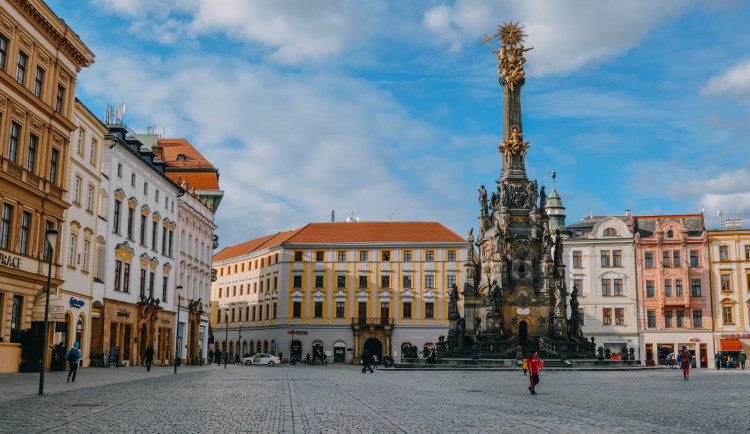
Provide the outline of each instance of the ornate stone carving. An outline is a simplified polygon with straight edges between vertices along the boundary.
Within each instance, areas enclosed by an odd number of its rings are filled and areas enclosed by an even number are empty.
[[[483,216],[487,214],[488,201],[487,196],[487,192],[484,186],[482,184],[478,190],[479,192],[479,199],[481,214]]]
[[[513,247],[515,253],[517,257],[523,259],[527,257],[529,253],[530,249],[530,241],[525,238],[520,238],[515,241]]]
[[[517,125],[514,125],[511,130],[510,136],[508,140],[503,140],[502,144],[499,147],[500,152],[507,158],[513,155],[520,155],[525,157],[529,145],[529,141],[523,142],[523,134]]]

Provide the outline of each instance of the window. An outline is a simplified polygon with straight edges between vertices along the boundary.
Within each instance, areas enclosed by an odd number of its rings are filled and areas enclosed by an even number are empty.
[[[19,253],[24,255],[28,254],[28,240],[31,223],[31,213],[24,211],[22,214],[21,229],[20,238]]]
[[[645,264],[645,268],[654,268],[654,261],[653,252],[645,252],[644,256]]]
[[[90,212],[93,212],[93,194],[94,194],[93,190],[93,186],[89,185],[88,184],[87,191],[86,210]]]
[[[650,298],[655,297],[655,282],[653,281],[646,281],[646,297]]]
[[[315,301],[314,304],[314,317],[317,318],[322,318],[323,316],[323,302],[321,301]]]
[[[611,253],[613,253],[613,267],[621,267],[622,265],[622,252],[619,250],[615,250]]]
[[[144,214],[141,215],[140,236],[140,244],[145,246],[146,240],[146,236],[147,216]]]
[[[412,251],[404,251],[403,254],[403,259],[405,262],[409,262],[412,261]]]
[[[612,295],[611,290],[611,280],[609,279],[602,279],[601,284],[602,282],[602,295],[604,296],[608,296]]]
[[[120,211],[122,203],[121,201],[116,199],[114,204],[113,223],[113,231],[114,233],[119,234],[120,232],[119,228],[120,224]]]
[[[11,238],[12,216],[14,209],[14,207],[8,204],[4,204],[3,207],[2,219],[2,223],[0,227],[0,248],[8,250],[10,249],[11,242]]]
[[[323,288],[324,286],[324,276],[322,275],[316,275],[315,278],[315,288]]]
[[[114,289],[115,291],[119,291],[121,289],[120,284],[120,278],[122,267],[122,261],[120,260],[116,260],[115,268],[114,273]]]
[[[359,254],[359,260],[362,261],[368,261],[368,251],[360,251]]]
[[[673,327],[672,320],[672,311],[670,310],[664,312],[665,322],[665,328],[671,328]]]
[[[43,238],[42,243],[44,247],[43,248],[43,259],[44,261],[48,261],[50,256],[50,246],[48,242]],[[43,236],[46,234],[46,230],[52,229],[54,227],[53,226],[52,222],[48,221],[45,224],[45,232],[41,235]]]
[[[149,274],[149,295],[152,299],[154,296],[154,290],[155,274],[152,270]]]
[[[622,296],[623,294],[623,279],[614,279],[614,295],[617,296]]]
[[[454,274],[448,274],[447,277],[447,287],[450,288],[457,284],[457,276]]]
[[[390,276],[388,275],[382,275],[381,278],[381,288],[390,288]]]
[[[428,262],[434,262],[434,256],[435,252],[431,250],[429,250],[425,252],[425,260]]]
[[[697,279],[693,279],[692,281],[691,279],[691,296],[696,297],[700,297],[701,295],[701,281]]]
[[[696,328],[702,328],[702,310],[694,310],[693,313],[693,327]]]
[[[294,254],[294,261],[297,262],[302,261],[302,256],[303,252],[301,251],[295,251]]]
[[[368,276],[364,275],[360,275],[359,278],[359,283],[358,288],[362,289],[367,288],[368,288]]]
[[[603,325],[612,325],[612,309],[610,308],[603,308]]]
[[[410,301],[404,301],[402,304],[402,317],[405,318],[412,318],[412,302]]]
[[[670,254],[668,251],[664,251],[663,254],[663,266],[666,267],[670,267]]]
[[[58,85],[56,96],[56,104],[55,111],[59,113],[62,113],[63,109],[65,93],[65,89],[63,85]]]
[[[610,252],[608,251],[602,251],[601,254],[601,266],[604,267],[610,267]]]
[[[302,302],[298,301],[294,301],[292,304],[292,317],[295,318],[301,318],[302,314],[301,315],[302,309]]]
[[[16,81],[22,85],[24,85],[26,69],[28,57],[25,53],[19,51],[17,68]]]
[[[726,324],[732,324],[734,323],[733,316],[733,307],[731,306],[723,306],[722,309],[723,319],[723,323]]]
[[[684,296],[683,295],[683,284],[682,280],[675,280],[675,296],[680,297]]]
[[[272,306],[273,306],[272,318],[275,319],[277,318],[277,303],[278,302],[274,301]]]
[[[129,207],[128,208],[127,213],[128,217],[127,224],[127,238],[131,240],[133,240],[134,219],[134,214],[135,210],[133,208]]]
[[[5,37],[1,36],[0,37],[0,71],[4,71],[5,70],[7,55],[7,47],[8,41]]]
[[[617,236],[617,231],[613,228],[608,228],[604,230],[603,235],[606,236]]]
[[[672,281],[670,280],[665,280],[664,282],[665,292],[665,296],[667,297],[671,297],[673,296],[672,289]]]
[[[38,137],[31,133],[29,136],[28,148],[26,169],[31,172],[34,172],[35,168],[35,164],[36,154],[38,143]]]
[[[346,275],[337,275],[337,288],[346,288]]]
[[[156,250],[157,245],[158,229],[158,222],[153,220],[152,225],[152,248],[155,252]]]
[[[293,278],[293,288],[302,288],[302,276],[300,275],[294,275]]]
[[[385,261],[383,262],[390,261],[391,259],[391,252],[389,251],[381,251],[381,261]]]
[[[424,315],[425,319],[432,319],[435,317],[434,308],[434,302],[425,302],[425,308]]]
[[[583,280],[581,279],[574,279],[573,288],[576,293],[577,296],[581,296],[583,295],[582,290],[583,292]]]
[[[84,140],[85,130],[81,129],[79,129],[79,131],[77,143],[77,152],[79,155],[83,155],[83,142]]]
[[[670,229],[667,233],[667,237],[669,238],[673,238],[674,236],[674,232],[671,230]]]
[[[278,277],[275,276],[273,279],[273,284],[274,282],[273,289],[276,290],[278,289]]]
[[[625,325],[624,316],[624,308],[615,308],[615,325]]]
[[[337,318],[343,318],[345,315],[345,302],[341,301],[337,301],[336,303],[335,316]]]
[[[573,251],[573,268],[582,268],[582,252],[580,251]]]
[[[18,146],[19,139],[21,132],[21,126],[15,122],[11,122],[11,127],[10,132],[8,152],[8,158],[11,162],[15,163],[16,162]]]
[[[404,275],[402,284],[403,283],[402,287],[408,289],[412,288],[412,276],[408,275]]]
[[[125,292],[129,292],[129,284],[130,268],[130,264],[126,262],[125,264],[124,262],[123,281],[123,291]]]
[[[677,328],[681,328],[685,327],[684,320],[684,311],[680,310],[679,309],[676,313]]]
[[[15,343],[20,342],[20,333],[22,321],[23,303],[23,296],[18,295],[14,295],[13,298],[11,315],[10,334],[10,341]],[[0,301],[4,301],[1,297]]]
[[[720,255],[720,259],[721,261],[725,261],[729,259],[728,254],[728,246],[720,246],[719,251]]]
[[[168,251],[168,255],[169,257],[173,257],[174,243],[174,231],[170,227],[169,232]],[[197,239],[196,242],[197,244]]]
[[[456,261],[456,251],[454,250],[448,250],[447,255],[448,259],[446,260],[451,261]]]
[[[673,267],[680,267],[681,262],[680,251],[673,251]]]
[[[69,250],[68,257],[68,266],[71,267],[75,267],[75,260],[76,244],[77,238],[76,240],[76,235],[71,235],[70,240]]]
[[[647,327],[650,328],[656,328],[656,311],[649,310],[651,311],[647,311]]]
[[[324,257],[325,253],[324,251],[316,251],[315,254],[315,260],[319,262],[322,261],[324,261]]]
[[[165,225],[162,228],[162,242],[161,251],[162,255],[167,255],[167,235],[168,229]]]
[[[346,251],[338,251],[337,253],[339,263],[340,262],[345,262],[346,260]]]
[[[435,286],[434,280],[435,276],[433,274],[429,274],[424,276],[425,278],[425,287],[428,288],[434,288]]]
[[[699,265],[699,260],[698,251],[694,250],[690,251],[690,266],[693,267],[698,267]]]
[[[140,294],[141,296],[145,296],[146,286],[146,270],[141,268],[140,273],[140,281],[139,279],[140,285]]]
[[[732,290],[730,276],[729,274],[722,274],[721,277],[721,290],[724,292],[731,292]]]
[[[90,164],[94,165],[96,161],[96,157],[98,144],[96,140],[92,139],[91,141],[90,158],[89,160]]]

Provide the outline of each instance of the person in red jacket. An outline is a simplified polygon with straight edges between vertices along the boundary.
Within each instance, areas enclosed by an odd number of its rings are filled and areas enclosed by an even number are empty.
[[[530,375],[531,385],[529,389],[532,395],[536,395],[535,387],[539,384],[539,378],[540,360],[536,351],[527,361],[529,373]]]

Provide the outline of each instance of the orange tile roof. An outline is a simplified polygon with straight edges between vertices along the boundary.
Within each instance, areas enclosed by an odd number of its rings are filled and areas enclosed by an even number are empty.
[[[213,261],[220,261],[244,255],[253,251],[282,244],[324,244],[347,243],[463,243],[467,241],[438,222],[366,222],[342,223],[311,223],[298,229],[260,238],[225,248],[213,257]]]
[[[168,171],[164,174],[180,186],[183,180],[187,180],[189,189],[218,191],[220,189],[218,181],[218,177],[216,173],[206,172],[195,172],[173,171]]]
[[[213,165],[200,154],[189,141],[183,138],[159,138],[157,141],[158,146],[152,149],[157,158],[167,163],[165,174],[172,180],[180,186],[183,180],[188,182],[188,188],[199,190],[212,190],[216,191],[220,190],[218,180],[219,176],[218,171]],[[179,155],[184,155],[184,159],[178,159]]]

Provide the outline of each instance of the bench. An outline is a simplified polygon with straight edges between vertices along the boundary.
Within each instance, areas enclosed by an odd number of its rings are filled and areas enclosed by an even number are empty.
[[[676,360],[672,359],[668,359],[664,360],[659,360],[658,362],[659,366],[664,367],[676,368],[678,364],[677,364]]]

